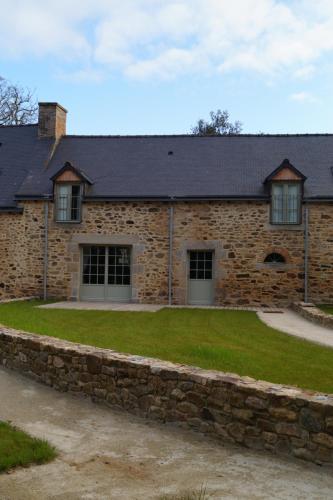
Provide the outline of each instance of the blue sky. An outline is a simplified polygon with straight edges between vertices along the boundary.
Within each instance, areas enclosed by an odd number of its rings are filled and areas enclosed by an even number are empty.
[[[132,0],[59,0],[55,2],[47,0],[0,0],[2,19],[0,30],[0,76],[34,89],[40,101],[57,101],[68,109],[68,133],[83,134],[141,134],[188,133],[199,117],[208,118],[209,110],[228,109],[232,120],[243,121],[243,132],[290,133],[333,132],[333,2],[329,0],[308,1],[256,0]]]

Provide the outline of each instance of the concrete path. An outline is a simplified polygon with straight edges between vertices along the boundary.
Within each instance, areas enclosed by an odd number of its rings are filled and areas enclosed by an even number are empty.
[[[143,304],[127,303],[104,302],[82,301],[62,301],[38,306],[36,308],[55,309],[87,310],[119,311],[155,312],[164,308],[181,309],[185,308],[190,309],[212,309],[223,310],[228,309],[257,311],[259,308],[249,307],[235,307],[213,306],[176,305]]]
[[[234,500],[239,499],[332,499],[333,485],[332,468],[326,468],[291,459],[283,460],[267,454],[215,443],[204,437],[169,425],[155,424],[119,411],[95,405],[88,400],[61,393],[0,368],[0,419],[11,421],[33,435],[47,439],[59,449],[59,456],[53,463],[16,470],[10,474],[0,474],[0,500],[82,500],[142,500],[157,499],[163,494],[174,494],[180,491],[198,489],[206,483],[210,499]]]
[[[138,304],[106,302],[78,301],[79,302],[69,301],[65,301],[61,302],[58,302],[37,306],[38,308],[53,309],[87,310],[117,311],[149,312],[155,312],[160,310],[165,307],[164,305],[146,304]]]
[[[281,313],[275,312],[270,312],[258,311],[257,314],[260,319],[269,326],[273,328],[294,336],[296,336],[326,346],[333,347],[333,330],[313,323],[302,317],[293,311],[286,309],[281,309]]]

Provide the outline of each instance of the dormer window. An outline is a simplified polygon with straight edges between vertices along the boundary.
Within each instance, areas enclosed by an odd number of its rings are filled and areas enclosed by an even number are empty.
[[[290,225],[301,224],[301,212],[303,187],[306,177],[299,171],[286,159],[285,161],[266,178],[264,182],[270,189],[271,201],[270,220],[271,224]]]
[[[54,175],[51,178],[54,184],[55,216],[55,220],[58,222],[71,222],[76,223],[81,221],[81,214],[82,197],[87,190],[93,183],[85,173],[75,167],[67,161],[64,166]]]
[[[299,182],[287,183],[289,182],[272,182],[271,201],[271,224],[300,224],[301,220],[301,186]]]
[[[81,219],[81,191],[82,189],[80,184],[57,183],[56,186],[56,220],[59,222],[79,222]]]

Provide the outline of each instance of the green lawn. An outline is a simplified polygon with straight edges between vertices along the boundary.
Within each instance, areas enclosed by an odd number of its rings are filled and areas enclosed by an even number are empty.
[[[33,307],[43,302],[32,301],[28,302],[14,302],[0,305],[0,323],[19,329],[104,348],[110,348],[123,352],[148,356],[206,368],[232,372],[278,383],[295,385],[300,387],[333,393],[333,349],[327,348],[286,335],[268,327],[260,321],[254,312],[244,311],[197,309],[164,309],[156,313],[134,312],[90,311],[40,309]]]
[[[39,464],[47,462],[55,458],[56,452],[54,448],[49,445],[46,441],[34,438],[5,422],[0,422],[0,473],[18,466],[26,466],[35,463]]]
[[[326,313],[331,314],[333,314],[333,305],[317,305],[317,307]]]

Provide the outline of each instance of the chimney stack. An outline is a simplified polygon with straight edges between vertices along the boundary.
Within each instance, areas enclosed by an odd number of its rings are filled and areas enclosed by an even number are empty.
[[[40,102],[39,105],[38,128],[38,136],[41,138],[52,138],[56,140],[60,139],[64,135],[66,135],[66,118],[67,110],[57,103],[51,102]]]

